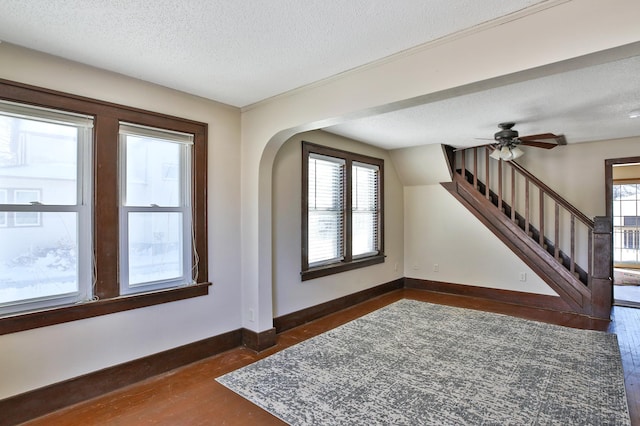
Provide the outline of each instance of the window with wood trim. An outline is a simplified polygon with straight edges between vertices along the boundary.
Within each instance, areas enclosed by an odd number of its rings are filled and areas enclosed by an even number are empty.
[[[0,334],[18,331],[208,294],[206,211],[207,124],[6,81],[0,81]]]
[[[628,179],[626,180],[616,180],[613,184],[613,204],[612,208],[613,212],[613,249],[614,265],[621,267],[632,267],[637,268],[640,263],[640,179]]]
[[[307,142],[302,142],[302,269],[302,281],[370,265],[384,262],[383,201],[384,160],[314,144]]]

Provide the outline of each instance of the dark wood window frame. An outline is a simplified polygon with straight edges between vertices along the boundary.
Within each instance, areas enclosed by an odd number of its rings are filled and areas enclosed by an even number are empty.
[[[377,264],[383,263],[385,259],[384,250],[384,160],[364,155],[302,141],[302,215],[301,240],[302,244],[301,251],[301,280],[303,281]],[[308,256],[308,160],[311,153],[337,158],[345,162],[345,179],[344,200],[345,206],[344,259],[338,262],[315,267],[309,267]],[[353,162],[365,163],[379,167],[378,195],[379,208],[378,223],[378,252],[373,255],[354,259],[351,255],[352,242],[351,223],[351,167]]]
[[[209,287],[207,261],[207,199],[207,124],[167,115],[0,79],[0,99],[94,116],[93,182],[94,186],[93,209],[93,244],[95,259],[95,291],[96,301],[12,315],[0,318],[0,335],[128,310],[206,295]],[[194,134],[194,152],[192,158],[192,202],[195,245],[199,260],[196,284],[182,287],[123,296],[119,295],[118,262],[119,241],[118,222],[118,196],[119,192],[118,171],[118,143],[119,125],[121,121],[186,133]]]

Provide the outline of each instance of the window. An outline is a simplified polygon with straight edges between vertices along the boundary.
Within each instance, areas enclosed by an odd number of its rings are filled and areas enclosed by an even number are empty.
[[[5,212],[0,211],[0,227],[4,227],[8,226],[8,214],[5,210]],[[7,204],[8,197],[7,195],[8,191],[5,189],[0,189],[0,205],[4,205]]]
[[[640,183],[622,181],[625,183],[619,182],[614,182],[613,189],[613,208],[614,264],[617,266],[637,266],[640,262]]]
[[[0,247],[0,313],[12,313],[91,299],[90,256],[84,254],[90,252],[90,176],[85,176],[84,162],[90,162],[92,117],[27,106],[9,102],[0,102],[0,139],[4,148],[0,163],[0,178],[5,188],[0,196],[3,227],[0,231],[0,241],[4,242]]]
[[[190,198],[191,154],[193,135],[142,127],[130,124],[120,123],[120,150],[121,154],[120,179],[121,202],[120,209],[120,294],[126,294],[183,285],[192,281],[191,224],[191,203]],[[175,179],[167,179],[169,172]]]
[[[4,188],[0,190],[0,205],[20,204],[36,206],[41,203],[41,189],[26,189]],[[41,216],[39,212],[35,211],[26,211],[14,212],[10,215],[6,210],[0,213],[0,227],[5,226],[17,227],[20,226],[26,227],[31,226],[41,226]],[[35,206],[32,210],[36,210]]]
[[[20,204],[31,205],[35,208],[41,204],[40,189],[15,189],[14,194],[15,203]],[[41,219],[40,212],[34,211],[28,211],[24,212],[14,212],[14,226],[40,226],[40,221]]]
[[[302,279],[306,280],[339,272],[384,262],[383,225],[383,160],[309,143],[303,141],[302,230]]]
[[[206,124],[0,80],[0,239],[0,334],[12,332],[208,294],[206,228]]]

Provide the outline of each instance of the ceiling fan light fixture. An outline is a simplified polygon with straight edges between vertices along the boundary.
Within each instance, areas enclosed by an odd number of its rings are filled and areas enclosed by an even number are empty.
[[[513,160],[514,160],[524,155],[524,151],[523,151],[518,147],[514,147],[511,149],[512,159]]]
[[[518,158],[524,155],[524,151],[516,146],[512,147],[506,145],[501,147],[497,147],[490,155],[490,157],[496,160],[510,161]]]
[[[513,159],[513,154],[511,150],[508,146],[506,146],[506,145],[502,147],[500,151],[500,158],[505,161],[509,161]]]

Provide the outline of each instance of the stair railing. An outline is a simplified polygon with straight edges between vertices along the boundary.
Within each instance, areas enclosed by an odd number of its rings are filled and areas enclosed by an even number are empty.
[[[593,242],[594,222],[570,203],[516,162],[490,159],[490,147],[482,146],[455,151],[453,171],[470,183],[540,245],[570,271],[572,275],[591,288],[594,261]]]

